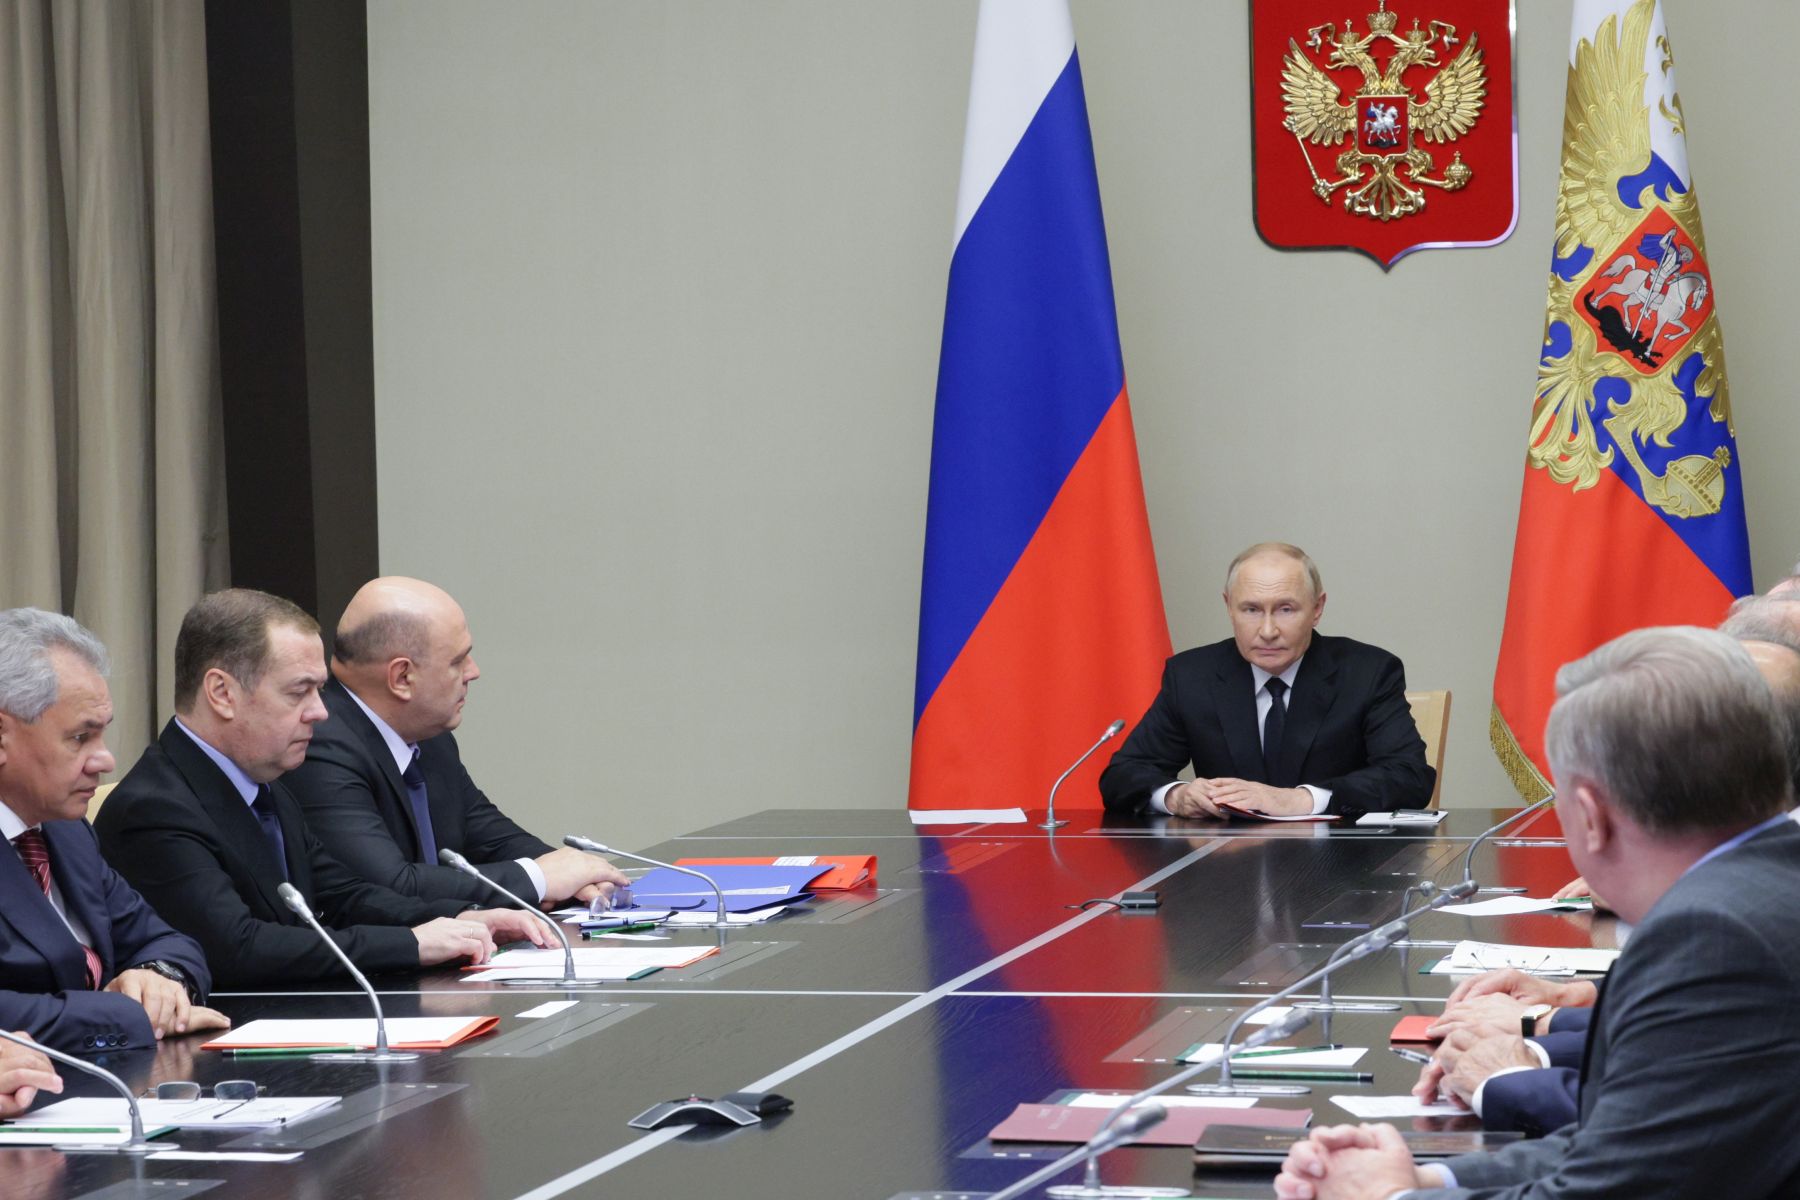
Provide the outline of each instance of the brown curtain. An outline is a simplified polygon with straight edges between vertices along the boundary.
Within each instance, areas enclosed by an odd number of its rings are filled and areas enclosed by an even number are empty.
[[[0,0],[0,396],[0,607],[31,605],[68,612],[99,634],[112,652],[115,725],[109,740],[126,769],[170,710],[173,637],[185,608],[228,576],[216,323],[203,0]]]

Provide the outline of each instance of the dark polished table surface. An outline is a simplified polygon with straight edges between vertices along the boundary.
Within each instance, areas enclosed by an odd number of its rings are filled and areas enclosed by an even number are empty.
[[[132,1161],[46,1150],[0,1150],[0,1197],[244,1196],[249,1197],[815,1197],[982,1196],[1020,1178],[1061,1151],[989,1143],[984,1135],[1016,1106],[1075,1089],[1140,1089],[1174,1073],[1170,1059],[1196,1041],[1215,1040],[1242,1009],[1317,967],[1337,944],[1395,916],[1409,884],[1459,879],[1464,850],[1502,811],[1458,809],[1435,829],[1368,830],[1115,818],[1079,811],[1052,837],[1028,823],[914,828],[903,811],[767,810],[649,848],[654,856],[875,853],[878,886],[822,896],[767,923],[728,932],[721,953],[686,968],[581,993],[465,983],[454,970],[376,979],[388,1015],[498,1015],[497,1032],[412,1063],[381,1066],[238,1059],[198,1049],[199,1037],[99,1060],[138,1088],[160,1080],[253,1078],[278,1095],[344,1095],[340,1109],[282,1132],[176,1135],[185,1150],[301,1148],[298,1162]],[[1395,1001],[1404,1013],[1436,1013],[1454,981],[1423,972],[1458,938],[1550,945],[1604,944],[1609,931],[1586,916],[1461,917],[1434,913],[1414,923],[1412,943],[1351,963],[1333,983],[1338,999]],[[1344,1090],[1387,1096],[1409,1089],[1417,1069],[1382,1049],[1397,1014],[1345,1012],[1297,1037],[1371,1047],[1357,1069],[1375,1073],[1373,1086],[1316,1084],[1308,1097],[1261,1099],[1260,1107],[1311,1107],[1320,1123],[1349,1119],[1330,1099]],[[1476,876],[1545,895],[1573,875],[1553,813],[1532,816],[1478,852]],[[744,1130],[631,1130],[626,1120],[660,1099],[771,1090],[793,1098],[793,1112]],[[1191,1186],[1200,1197],[1270,1196],[1269,1173],[1195,1177],[1189,1150],[1128,1146],[1103,1160],[1107,1182]],[[268,1016],[366,1016],[367,1000],[346,983],[284,993],[222,993],[214,1001],[239,1023]],[[1141,887],[1160,891],[1163,907],[1147,915],[1080,903]],[[568,997],[578,1004],[545,1019],[518,1018],[535,1005]],[[70,1095],[101,1095],[97,1086],[70,1076]],[[675,941],[707,944],[711,931],[682,930]]]

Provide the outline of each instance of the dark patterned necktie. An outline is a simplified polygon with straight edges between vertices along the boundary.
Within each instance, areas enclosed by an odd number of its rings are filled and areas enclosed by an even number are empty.
[[[51,871],[48,845],[40,828],[27,829],[12,841],[27,869],[31,871],[48,901],[51,891]],[[99,989],[104,968],[98,955],[91,946],[82,945],[86,961],[87,985],[90,989]]]
[[[257,798],[251,805],[251,810],[258,820],[284,881],[290,880],[285,854],[285,841],[273,802],[271,791],[266,784],[259,788]]]
[[[1289,686],[1278,677],[1271,677],[1264,685],[1271,697],[1271,703],[1263,725],[1263,754],[1265,769],[1265,782],[1273,785],[1277,784],[1276,767],[1280,756],[1285,722],[1285,706],[1283,697]]]
[[[410,763],[403,775],[420,843],[421,863],[437,863],[438,850],[430,814],[425,780],[420,764],[420,751],[415,747]]]

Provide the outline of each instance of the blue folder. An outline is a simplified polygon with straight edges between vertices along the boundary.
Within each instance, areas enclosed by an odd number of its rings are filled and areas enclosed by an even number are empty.
[[[829,866],[711,865],[694,868],[713,879],[723,892],[727,912],[748,912],[774,905],[788,904],[811,896],[805,889],[812,881],[829,870]],[[625,914],[637,908],[716,912],[717,899],[711,888],[693,876],[665,868],[657,868],[631,882],[632,908],[613,910]]]

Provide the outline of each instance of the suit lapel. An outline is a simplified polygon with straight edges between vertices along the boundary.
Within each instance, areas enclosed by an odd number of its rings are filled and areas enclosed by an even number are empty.
[[[390,792],[392,800],[412,834],[414,852],[412,861],[424,861],[423,843],[403,776],[384,738],[348,690],[334,678],[327,685],[327,689],[335,689],[332,706],[334,719],[343,719],[346,725],[363,744],[367,753],[376,764]]]
[[[1276,778],[1268,781],[1275,786],[1290,787],[1300,784],[1303,763],[1336,697],[1337,662],[1330,644],[1316,634],[1300,665],[1286,711],[1286,720]]]
[[[10,847],[0,854],[0,895],[7,898],[3,911],[5,919],[47,961],[60,991],[86,989],[86,961],[74,938],[17,854]],[[67,898],[69,889],[58,873],[57,880]],[[51,851],[54,875],[56,852],[53,846]]]
[[[1237,777],[1254,782],[1265,782],[1266,771],[1262,760],[1260,732],[1256,723],[1256,701],[1250,665],[1237,653],[1235,644],[1230,642],[1224,644],[1228,657],[1221,663],[1214,680],[1214,704]]]
[[[111,915],[98,905],[98,880],[80,878],[74,867],[75,862],[87,856],[82,851],[91,849],[78,843],[89,835],[77,833],[73,822],[58,821],[45,823],[43,830],[50,851],[51,869],[67,910],[86,930],[92,946],[102,962],[102,983],[117,973],[111,934]]]
[[[223,843],[248,863],[250,880],[266,906],[278,914],[290,913],[277,890],[284,877],[258,819],[223,772],[171,720],[159,742],[218,831]],[[295,847],[285,822],[282,829],[290,851]]]

